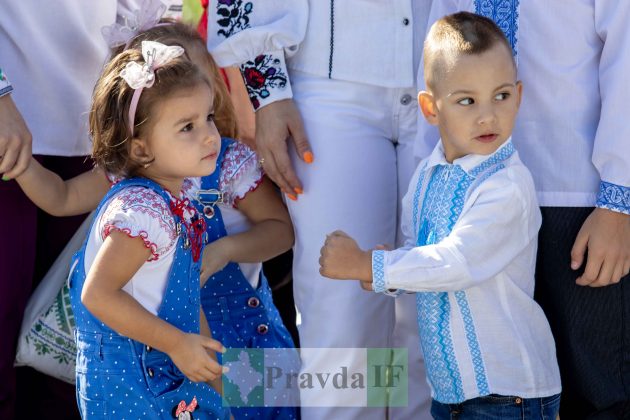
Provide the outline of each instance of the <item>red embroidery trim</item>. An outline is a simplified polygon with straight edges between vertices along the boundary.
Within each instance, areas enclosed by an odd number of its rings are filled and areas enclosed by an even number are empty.
[[[206,229],[205,219],[199,216],[196,210],[190,203],[189,198],[181,199],[173,198],[170,204],[171,211],[178,216],[186,228],[187,234],[190,241],[193,261],[197,262],[199,260],[204,243],[203,240]],[[190,222],[187,222],[183,212],[187,211],[193,214]]]
[[[130,228],[122,228],[112,224],[106,224],[103,229],[103,239],[109,236],[113,230],[116,230],[127,235],[128,237],[133,238],[140,237],[143,241],[145,247],[150,250],[152,256],[146,260],[148,261],[156,261],[159,259],[159,255],[157,251],[157,245],[154,243],[148,240],[148,233],[145,231],[139,231],[136,236],[132,233]]]

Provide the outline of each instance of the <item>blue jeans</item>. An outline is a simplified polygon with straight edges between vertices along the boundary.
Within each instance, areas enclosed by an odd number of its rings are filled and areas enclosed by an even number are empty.
[[[432,400],[431,413],[435,420],[524,420],[528,419],[547,420],[555,420],[559,410],[560,394],[548,397],[525,399],[514,396],[504,396],[494,394],[476,398],[457,404],[445,404]]]

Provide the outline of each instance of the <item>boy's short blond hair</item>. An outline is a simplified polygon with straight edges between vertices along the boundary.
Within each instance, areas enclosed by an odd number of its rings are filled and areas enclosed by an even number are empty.
[[[497,44],[504,45],[512,58],[513,65],[515,65],[510,44],[502,30],[490,19],[479,15],[467,12],[460,12],[442,17],[432,25],[424,43],[424,66],[425,82],[428,90],[434,90],[437,83],[458,57],[463,54],[474,55],[486,52]]]

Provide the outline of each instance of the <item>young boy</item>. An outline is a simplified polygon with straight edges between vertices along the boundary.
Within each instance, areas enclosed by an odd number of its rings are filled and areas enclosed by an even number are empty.
[[[533,299],[537,234],[541,221],[532,178],[509,140],[521,99],[522,85],[516,78],[516,68],[509,44],[501,30],[489,19],[465,11],[439,19],[432,27],[425,42],[424,54],[427,91],[419,93],[420,108],[428,122],[439,127],[441,139],[431,155],[418,166],[403,202],[402,230],[406,238],[405,247],[391,251],[381,249],[364,251],[347,234],[337,231],[328,236],[321,251],[320,270],[324,276],[337,279],[357,279],[377,293],[399,294],[405,291],[416,292],[420,337],[433,399],[431,413],[437,419],[450,419],[453,413],[463,418],[510,419],[533,418],[555,418],[559,407],[560,379],[550,327],[541,309]]]

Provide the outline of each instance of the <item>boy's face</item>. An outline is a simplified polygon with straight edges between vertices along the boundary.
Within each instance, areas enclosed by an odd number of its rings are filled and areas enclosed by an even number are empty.
[[[437,79],[432,93],[421,92],[419,96],[420,105],[425,116],[430,123],[438,126],[443,144],[447,161],[451,162],[455,159],[471,154],[489,155],[498,149],[511,135],[515,119],[520,103],[522,88],[521,83],[516,81],[516,72],[509,52],[504,45],[497,43],[484,53],[476,55],[462,54],[455,59]]]

